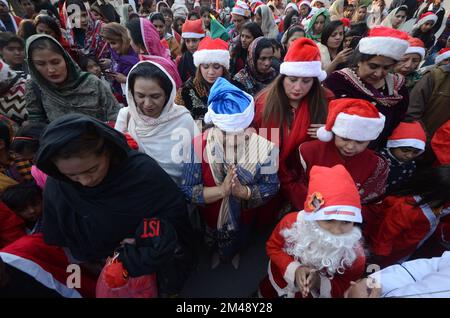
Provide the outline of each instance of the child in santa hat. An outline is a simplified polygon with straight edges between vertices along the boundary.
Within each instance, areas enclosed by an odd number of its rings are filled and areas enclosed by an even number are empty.
[[[450,48],[442,48],[438,53],[438,54],[435,59],[435,65],[437,66],[446,65],[450,63]]]
[[[374,105],[365,100],[345,98],[331,101],[329,105],[329,110],[326,125],[317,131],[318,140],[308,141],[300,145],[298,149],[298,155],[301,164],[295,167],[286,168],[280,165],[279,174],[283,193],[287,194],[288,198],[295,208],[300,208],[306,197],[308,181],[312,167],[316,165],[331,167],[337,164],[344,165],[352,177],[359,191],[362,203],[366,204],[377,199],[384,194],[388,170],[388,162],[367,147],[370,141],[376,139],[384,127],[385,118]]]
[[[435,42],[435,37],[434,33],[433,28],[438,19],[437,15],[432,12],[426,12],[420,16],[416,23],[413,27],[411,34],[413,37],[421,39],[424,43],[427,50],[433,46]]]
[[[278,224],[274,230],[266,245],[266,249],[269,259],[268,276],[261,282],[259,290],[260,296],[267,298],[280,297],[342,297],[344,292],[349,286],[352,280],[360,278],[364,271],[365,265],[365,258],[363,250],[360,244],[361,232],[353,223],[362,223],[361,206],[358,191],[351,176],[342,165],[337,165],[331,168],[318,166],[312,167],[308,191],[308,196],[304,204],[304,210],[287,214]]]
[[[416,169],[416,164],[414,160],[424,152],[426,141],[426,135],[424,130],[420,123],[418,121],[409,123],[404,122],[400,123],[388,139],[386,148],[382,149],[380,153],[389,162],[389,174],[387,182],[387,192],[393,188],[396,188],[409,179]]]
[[[441,228],[440,223],[448,224],[450,217],[450,166],[446,165],[422,170],[413,175],[401,188],[397,189],[384,199],[382,203],[368,206],[363,210],[364,223],[363,234],[371,255],[371,261],[383,267],[410,259],[413,254],[417,257],[424,257],[415,252],[427,242],[427,248],[421,252],[437,251],[437,257],[442,253],[442,248],[439,248],[441,237],[449,237],[445,233],[450,227]],[[437,240],[431,237],[437,229],[443,231]],[[434,255],[426,255],[429,257]]]

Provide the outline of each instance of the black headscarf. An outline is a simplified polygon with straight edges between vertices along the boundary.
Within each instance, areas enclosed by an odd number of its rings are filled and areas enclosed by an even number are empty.
[[[123,239],[133,237],[143,219],[156,218],[166,221],[176,230],[178,248],[188,245],[190,233],[186,205],[183,195],[173,181],[157,163],[147,155],[131,150],[122,134],[92,117],[78,114],[72,114],[61,117],[50,124],[42,136],[36,162],[39,168],[49,175],[44,192],[44,208],[43,229],[45,241],[50,244],[67,247],[75,258],[81,261],[95,261],[111,255]],[[114,156],[107,174],[103,181],[95,187],[85,187],[78,183],[72,181],[60,173],[51,159],[62,147],[92,128],[105,140]],[[173,241],[173,234],[167,237]]]

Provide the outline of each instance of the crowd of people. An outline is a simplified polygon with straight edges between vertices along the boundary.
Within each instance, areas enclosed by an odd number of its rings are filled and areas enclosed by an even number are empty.
[[[127,0],[110,1],[76,0],[0,0],[0,297],[104,297],[122,287],[130,290],[119,295],[132,297],[176,297],[198,264],[199,246],[210,255],[212,269],[223,263],[240,270],[240,259],[252,236],[271,231],[265,247],[269,261],[267,273],[249,296],[269,298],[283,297],[448,297],[450,234],[450,20],[441,0],[393,0],[388,8],[384,0],[243,1]],[[81,284],[70,285],[71,272],[66,269],[75,263],[80,269]],[[373,265],[382,271],[368,276]]]

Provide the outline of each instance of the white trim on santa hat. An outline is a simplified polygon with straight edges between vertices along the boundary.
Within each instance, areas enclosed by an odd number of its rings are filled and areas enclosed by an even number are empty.
[[[425,17],[421,18],[419,16],[419,20],[416,23],[414,27],[414,28],[418,28],[424,24],[429,21],[433,21],[434,22],[433,26],[437,21],[438,19],[437,15],[431,12],[428,12],[433,14],[430,14],[424,13],[427,14]]]
[[[299,12],[299,9],[295,3],[290,2],[285,8],[284,13],[286,13],[287,9],[290,8],[291,8],[297,12]]]
[[[435,64],[438,64],[447,59],[450,58],[450,50],[447,51],[441,54],[436,56],[435,60]]]
[[[205,33],[186,32],[183,32],[181,36],[181,37],[185,39],[192,38],[199,39],[205,37]]]
[[[82,298],[79,292],[74,288],[69,288],[65,285],[57,280],[52,275],[39,265],[32,261],[13,254],[8,253],[4,252],[0,252],[0,256],[4,263],[9,265],[29,275],[39,282],[43,285],[50,289],[54,290],[64,297],[69,298]]]
[[[425,149],[425,142],[419,139],[416,139],[411,138],[407,139],[387,140],[387,148],[410,147],[411,147],[424,151]]]
[[[218,114],[214,112],[213,107],[213,102],[208,106],[208,110],[204,117],[204,122],[208,124],[208,123],[212,123],[216,126],[223,131],[228,132],[239,132],[249,127],[254,117],[254,100],[252,96],[244,92],[244,94],[251,100],[245,111],[241,113],[229,114]]]
[[[323,6],[327,8],[330,6],[330,2],[327,0],[313,0],[311,3],[311,7],[313,7],[316,2],[319,2],[325,5]]]
[[[419,54],[421,57],[422,60],[425,56],[425,48],[417,46],[409,46],[405,53],[405,55],[408,54]]]
[[[409,46],[409,41],[400,39],[392,37],[376,36],[369,36],[361,39],[359,43],[359,52],[364,54],[375,55],[379,55],[391,58],[397,61],[401,59]]]
[[[232,14],[234,14],[245,17],[245,18],[249,18],[250,16],[250,11],[249,9],[245,9],[240,7],[236,7],[236,6],[232,8],[231,13]]]
[[[313,212],[308,212],[304,211],[304,219],[308,221],[329,220],[350,221],[348,222],[362,223],[362,217],[360,208],[349,205],[336,205],[334,206],[329,206],[318,210]]]
[[[300,6],[304,4],[307,5],[310,9],[312,6],[312,5],[310,1],[305,0],[301,1],[298,5],[298,8],[302,7]]]
[[[362,141],[371,141],[377,139],[379,135],[382,131],[384,127],[385,121],[385,116],[379,113],[380,118],[371,118],[363,117],[356,115],[352,115],[340,112],[337,116],[332,129],[332,132],[339,137],[353,140]]]
[[[322,65],[321,61],[299,61],[297,62],[283,62],[280,66],[280,74],[283,74],[287,76],[306,77],[318,77],[319,81],[323,81],[327,77],[327,73],[322,69]]]
[[[229,69],[230,65],[230,55],[228,50],[210,50],[204,49],[202,50],[198,50],[193,54],[194,64],[197,68],[201,64],[206,64],[217,63],[223,66],[227,69]]]

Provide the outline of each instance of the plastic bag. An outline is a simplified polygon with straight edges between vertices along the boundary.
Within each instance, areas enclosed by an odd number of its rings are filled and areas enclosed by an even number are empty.
[[[106,264],[102,270],[98,279],[96,289],[96,298],[154,298],[158,297],[156,274],[145,275],[138,277],[129,277],[127,271],[123,267],[122,263],[118,261],[118,252],[113,257],[107,259]]]

